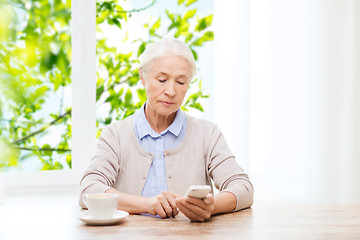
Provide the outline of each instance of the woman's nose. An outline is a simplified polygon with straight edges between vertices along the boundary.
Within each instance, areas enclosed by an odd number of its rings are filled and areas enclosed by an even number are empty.
[[[166,86],[165,93],[166,94],[171,97],[175,96],[176,92],[175,86],[173,82],[172,84],[171,82]]]

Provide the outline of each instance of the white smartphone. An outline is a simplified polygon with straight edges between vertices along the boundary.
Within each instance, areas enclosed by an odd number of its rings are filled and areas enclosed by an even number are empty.
[[[210,192],[211,191],[211,187],[207,185],[194,185],[189,187],[185,195],[186,196],[193,197],[201,199],[205,198]]]

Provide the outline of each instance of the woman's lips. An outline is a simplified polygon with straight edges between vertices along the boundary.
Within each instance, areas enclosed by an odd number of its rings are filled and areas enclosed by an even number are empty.
[[[159,101],[165,105],[173,105],[175,103],[164,101]]]

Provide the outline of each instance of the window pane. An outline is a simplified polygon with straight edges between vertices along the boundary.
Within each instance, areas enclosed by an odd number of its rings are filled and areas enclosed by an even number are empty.
[[[71,151],[70,147],[71,135],[71,81],[70,77],[71,69],[70,65],[71,53],[70,18],[71,0],[38,0],[40,1],[20,0],[6,0],[0,2],[0,134],[0,171],[46,170],[63,169],[71,169]]]
[[[192,1],[162,1],[158,0],[150,1],[97,1],[97,57],[98,61],[97,70],[97,115],[98,135],[103,126],[115,120],[121,120],[134,113],[146,100],[146,96],[138,74],[139,56],[148,44],[166,36],[176,37],[186,42],[192,50],[199,67],[197,78],[191,86],[188,96],[184,101],[183,109],[188,110],[203,111],[206,103],[204,99],[208,97],[210,87],[212,83],[213,69],[213,53],[212,42],[215,36],[212,29],[213,7],[213,1],[206,0]]]

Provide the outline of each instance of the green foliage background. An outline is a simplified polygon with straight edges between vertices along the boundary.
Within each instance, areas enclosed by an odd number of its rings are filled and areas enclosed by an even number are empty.
[[[41,170],[49,170],[71,168],[71,107],[64,104],[64,94],[71,86],[71,37],[70,33],[71,5],[71,0],[0,0],[0,158],[0,171],[6,171],[18,169],[24,160],[35,156],[41,163]],[[102,33],[105,28],[112,27],[114,31],[121,31],[131,18],[157,4],[156,0],[144,1],[145,6],[139,9],[123,9],[124,1],[110,0],[97,0],[96,5],[96,19],[98,36],[96,49],[97,57],[97,76],[96,99],[98,108],[105,107],[106,111],[105,116],[97,116],[98,135],[104,126],[115,120],[121,120],[134,113],[146,100],[145,91],[139,83],[138,68],[138,58],[148,44],[166,36],[173,36],[186,42],[193,52],[195,59],[199,60],[198,49],[206,43],[214,39],[214,34],[211,30],[212,19],[213,15],[199,16],[196,8],[192,7],[197,0],[177,0],[178,12],[172,12],[165,10],[168,22],[160,17],[142,24],[148,33],[147,39],[129,39],[127,34],[119,41],[130,43],[134,46],[136,50],[121,49],[108,45],[108,39]],[[204,93],[199,79],[195,79],[191,85],[192,93],[181,107],[185,110],[192,108],[204,111],[200,99],[210,97]],[[39,145],[40,139],[50,135],[54,127],[62,128],[62,133],[55,144],[48,143]],[[60,96],[57,109],[44,107],[54,93]],[[164,22],[170,23],[164,27]],[[161,31],[165,27],[166,31]]]

